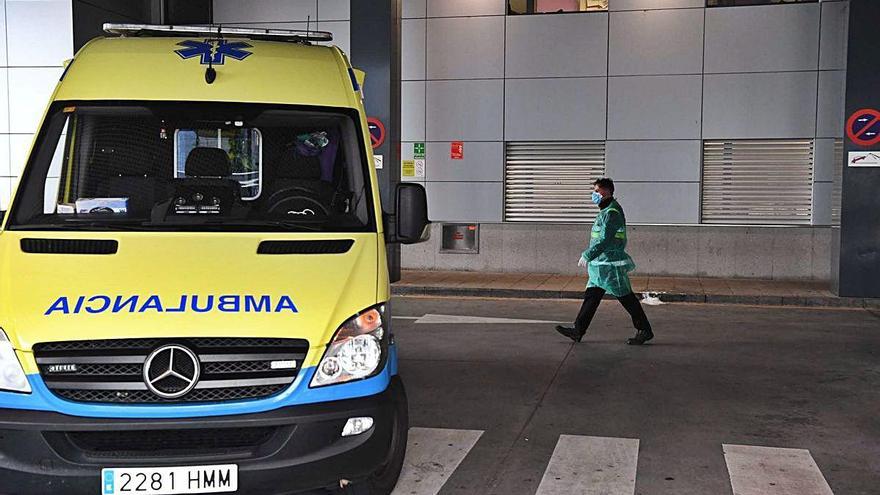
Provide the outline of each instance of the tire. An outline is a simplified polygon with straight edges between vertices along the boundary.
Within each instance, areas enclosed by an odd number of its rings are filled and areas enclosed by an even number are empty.
[[[392,435],[392,447],[385,465],[364,481],[350,486],[341,492],[345,495],[390,495],[397,483],[403,466],[408,436],[408,407],[406,393],[402,381],[398,378],[392,381],[392,387],[398,388],[395,403],[395,423]]]

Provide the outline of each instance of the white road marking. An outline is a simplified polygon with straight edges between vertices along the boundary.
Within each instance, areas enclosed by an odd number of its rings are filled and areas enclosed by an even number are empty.
[[[538,320],[487,317],[473,316],[447,315],[431,314],[427,314],[416,320],[416,324],[556,324],[565,322]]]
[[[477,430],[438,429],[434,428],[410,428],[406,456],[401,476],[392,495],[435,495],[443,486],[484,432]]]
[[[833,495],[832,491],[808,450],[735,445],[724,444],[723,449],[729,473],[734,495]]]
[[[403,316],[392,316],[393,319],[408,320],[418,320],[422,317]]]
[[[537,491],[535,495],[634,495],[635,485],[639,446],[639,439],[611,438],[583,436],[561,435]]]

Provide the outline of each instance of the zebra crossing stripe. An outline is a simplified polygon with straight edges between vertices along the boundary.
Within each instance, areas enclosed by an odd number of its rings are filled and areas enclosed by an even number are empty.
[[[723,450],[734,495],[833,495],[832,491],[808,450],[735,445],[723,444]]]
[[[634,495],[635,485],[639,446],[639,439],[612,438],[568,435],[561,435],[558,441],[538,489],[535,495]]]
[[[468,453],[474,446],[484,431],[478,430],[467,430],[424,428],[410,428],[406,456],[401,476],[392,495],[433,495],[437,494]]]

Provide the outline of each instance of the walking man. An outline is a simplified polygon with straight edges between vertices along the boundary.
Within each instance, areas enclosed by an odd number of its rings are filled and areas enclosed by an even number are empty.
[[[583,303],[573,327],[556,326],[557,332],[579,343],[586,332],[601,301],[606,292],[616,297],[630,315],[637,332],[625,342],[630,345],[641,345],[653,338],[652,328],[637,297],[633,292],[628,274],[636,267],[633,260],[625,251],[627,241],[625,216],[622,208],[613,196],[614,184],[610,178],[601,178],[595,181],[591,200],[600,207],[600,211],[593,225],[588,249],[584,251],[578,263],[579,267],[587,267],[589,278]]]

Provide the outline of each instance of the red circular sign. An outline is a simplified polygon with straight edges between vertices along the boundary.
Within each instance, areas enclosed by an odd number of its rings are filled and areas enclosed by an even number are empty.
[[[846,123],[846,132],[848,137],[854,144],[865,147],[870,146],[880,143],[880,111],[873,109],[862,109],[853,113]]]
[[[371,117],[367,119],[371,140],[371,145],[374,150],[380,147],[385,142],[386,132],[385,125],[377,118]]]

